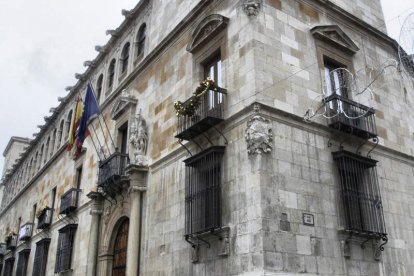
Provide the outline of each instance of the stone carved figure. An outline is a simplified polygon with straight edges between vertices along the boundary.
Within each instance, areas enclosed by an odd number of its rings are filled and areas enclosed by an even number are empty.
[[[129,139],[132,146],[133,151],[132,152],[134,156],[133,160],[133,164],[141,166],[146,165],[146,158],[145,158],[147,147],[148,139],[147,128],[145,119],[143,119],[140,113],[136,115],[135,120],[131,126],[130,135]]]
[[[247,144],[247,148],[248,154],[255,154],[270,153],[272,149],[271,140],[272,142],[273,137],[270,120],[269,120],[258,114],[259,110],[259,105],[254,105],[254,110],[255,114],[251,117],[247,123],[247,128],[245,133],[245,137]]]
[[[242,4],[242,7],[245,13],[249,16],[257,16],[259,12],[262,2],[261,0],[244,0]]]

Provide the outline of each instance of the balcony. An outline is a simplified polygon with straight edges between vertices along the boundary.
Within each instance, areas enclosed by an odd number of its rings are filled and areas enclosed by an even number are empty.
[[[38,224],[37,229],[44,229],[50,226],[52,221],[52,215],[53,213],[51,208],[47,207],[43,209],[38,217]]]
[[[126,166],[129,162],[128,154],[120,153],[121,152],[116,152],[105,160],[101,162],[99,166],[98,187],[102,189],[106,193],[113,197],[122,190],[120,184],[122,177],[126,176],[125,171]]]
[[[66,215],[72,212],[77,209],[78,200],[78,196],[79,190],[75,188],[72,188],[65,192],[61,198],[60,210],[59,214],[64,214]]]
[[[13,234],[14,235],[7,236],[6,241],[6,249],[9,250],[14,250],[16,248],[17,244],[17,239],[18,239],[17,235]]]
[[[20,241],[24,241],[30,239],[32,235],[33,228],[33,224],[31,223],[26,223],[20,228],[19,233],[19,239]]]
[[[328,119],[328,126],[346,133],[366,139],[377,137],[375,118],[375,110],[371,108],[358,103],[347,98],[336,94],[333,94],[323,99],[326,111],[326,116]]]
[[[0,258],[4,256],[5,255],[7,250],[6,245],[6,243],[0,243]]]
[[[224,120],[224,112],[223,108],[224,104],[224,94],[226,94],[226,90],[219,87],[215,87],[214,90],[208,90],[198,98],[199,103],[194,110],[190,109],[191,111],[185,114],[178,114],[178,122],[176,138],[184,140],[190,140],[218,124]],[[187,108],[193,104],[193,97],[182,103],[183,109]]]

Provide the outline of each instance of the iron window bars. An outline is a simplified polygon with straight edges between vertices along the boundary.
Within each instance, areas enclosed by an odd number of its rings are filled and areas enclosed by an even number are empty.
[[[16,258],[12,257],[7,259],[6,258],[5,263],[4,270],[2,275],[5,276],[12,276],[13,274],[13,270],[15,259]]]
[[[186,238],[195,235],[221,228],[221,165],[225,147],[221,146],[214,146],[196,155],[185,160],[186,172],[185,205],[185,234]]]
[[[387,236],[385,227],[382,203],[376,168],[377,161],[369,158],[365,157],[343,150],[331,153],[338,167],[341,181],[341,196],[344,215],[344,222],[345,230],[357,235],[383,238]]]
[[[45,276],[46,268],[47,264],[48,252],[51,239],[49,238],[44,238],[36,243],[36,249],[34,259],[32,276]]]
[[[16,276],[26,276],[27,272],[28,258],[29,260],[30,249],[23,249],[23,250],[19,252],[17,265],[16,270]]]
[[[323,99],[323,103],[325,106],[326,112],[326,116],[328,119],[328,125],[343,132],[367,139],[377,137],[377,133],[375,119],[375,110],[371,108],[358,103],[338,94],[333,94]]]
[[[19,240],[22,241],[30,239],[32,235],[33,227],[33,223],[27,223],[22,226],[21,227],[19,231]]]
[[[69,224],[59,230],[59,235],[57,248],[55,268],[55,273],[63,272],[71,269],[71,263],[73,247],[74,239],[77,228],[77,224]]]
[[[61,199],[60,210],[59,214],[66,214],[66,215],[77,209],[78,202],[78,198],[79,190],[75,188],[72,188],[70,189],[62,195]]]
[[[38,222],[37,229],[44,229],[50,226],[52,221],[52,217],[53,213],[51,208],[47,207],[45,208],[44,208],[41,214],[38,218]]]
[[[190,116],[186,115],[178,115],[177,135],[174,137],[185,140],[190,140],[214,126],[218,124],[224,120],[224,94],[226,94],[226,90],[217,86],[217,91],[212,90],[208,90],[205,94],[201,96],[200,103],[194,114]],[[190,98],[182,104],[185,106],[190,104]]]

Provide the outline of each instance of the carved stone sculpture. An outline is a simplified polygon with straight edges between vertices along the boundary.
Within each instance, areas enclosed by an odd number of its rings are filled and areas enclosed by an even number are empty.
[[[270,120],[269,120],[258,114],[259,106],[255,104],[254,109],[255,114],[252,117],[247,123],[247,127],[245,137],[247,144],[247,148],[248,154],[255,154],[270,153],[272,149],[271,141],[273,137]]]
[[[262,2],[261,0],[244,0],[242,4],[243,10],[248,16],[257,16],[260,10]]]
[[[143,119],[140,113],[136,115],[135,120],[131,126],[130,133],[130,138],[129,138],[132,148],[132,152],[134,156],[133,160],[133,164],[141,166],[146,165],[146,158],[145,158],[147,147],[148,139],[147,128],[145,119]]]

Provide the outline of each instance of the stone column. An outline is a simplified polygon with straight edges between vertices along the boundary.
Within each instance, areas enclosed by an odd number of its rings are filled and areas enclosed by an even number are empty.
[[[91,216],[92,214],[90,233],[90,237],[88,246],[87,275],[88,276],[96,276],[97,261],[98,247],[99,239],[100,217],[102,213],[102,197],[100,193],[96,192],[91,192],[86,195],[92,200],[92,206],[90,212]]]
[[[138,274],[139,258],[141,238],[140,227],[142,218],[141,217],[141,193],[146,191],[146,186],[145,179],[148,169],[147,167],[140,166],[134,165],[130,165],[126,170],[130,180],[130,197],[131,207],[128,238],[127,257],[126,276],[137,276]]]

